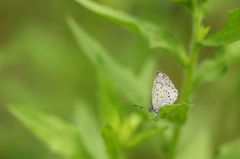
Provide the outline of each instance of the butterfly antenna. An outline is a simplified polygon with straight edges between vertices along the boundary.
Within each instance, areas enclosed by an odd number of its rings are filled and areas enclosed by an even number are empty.
[[[140,108],[148,109],[152,107],[149,107],[143,106],[133,105]]]

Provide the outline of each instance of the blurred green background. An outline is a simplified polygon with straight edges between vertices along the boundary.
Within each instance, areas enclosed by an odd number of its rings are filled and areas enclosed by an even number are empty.
[[[152,58],[156,59],[155,71],[162,71],[170,77],[179,91],[181,89],[182,79],[182,71],[172,55],[161,49],[150,49],[143,38],[95,14],[73,1],[68,0],[21,0],[0,0],[0,7],[0,131],[0,159],[7,159],[59,159],[63,157],[53,153],[40,141],[18,120],[7,110],[7,103],[20,103],[43,109],[62,118],[67,121],[71,122],[74,111],[74,101],[79,98],[88,104],[95,113],[96,111],[98,82],[96,69],[78,46],[66,22],[66,17],[71,15],[84,27],[87,32],[106,48],[113,58],[121,64],[133,70],[137,75],[146,59]],[[195,149],[208,149],[211,157],[216,154],[220,145],[232,141],[240,136],[240,73],[240,62],[231,66],[225,75],[213,82],[202,85],[193,97],[194,106],[190,110],[188,120],[184,128],[180,146],[183,150],[182,156],[191,156]],[[187,48],[190,42],[191,30],[191,18],[187,10],[181,5],[165,0],[97,0],[97,2],[115,9],[122,10],[132,15],[143,18],[165,27],[176,36]],[[225,23],[228,11],[240,7],[240,0],[214,0],[208,16],[204,20],[205,24],[211,26],[211,33],[221,28]],[[149,151],[145,150],[152,141],[147,141],[134,148],[129,154],[129,158],[144,158],[151,154],[152,158],[159,158],[156,147]],[[200,61],[210,57],[214,48],[206,47],[201,50]],[[129,104],[123,108],[135,111]],[[153,79],[154,74],[148,78]]]

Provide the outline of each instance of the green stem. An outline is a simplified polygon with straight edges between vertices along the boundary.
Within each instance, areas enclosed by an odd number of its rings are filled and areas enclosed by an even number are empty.
[[[174,126],[173,137],[171,143],[172,143],[168,158],[170,159],[174,159],[176,151],[178,141],[181,129],[180,125],[174,125],[175,127]]]
[[[189,56],[189,64],[185,71],[185,77],[184,82],[182,88],[182,95],[180,99],[181,102],[185,102],[190,98],[192,86],[194,72],[198,56],[199,48],[200,50],[200,45],[198,44],[199,38],[199,34],[201,26],[202,20],[202,15],[203,17],[201,10],[198,5],[197,1],[196,0],[194,4],[193,19],[193,24],[192,37],[192,41],[190,47]]]
[[[189,55],[189,59],[188,68],[187,66],[185,72],[184,76],[185,78],[183,83],[181,96],[180,98],[180,102],[185,102],[189,100],[192,92],[193,79],[195,68],[197,62],[200,46],[198,43],[199,37],[199,33],[201,26],[202,18],[202,14],[199,7],[196,0],[195,2],[194,5],[193,20],[193,24],[192,41],[190,47]],[[174,159],[176,154],[177,145],[178,145],[179,138],[181,131],[182,125],[178,124],[175,124],[174,126],[173,135],[171,143],[172,144],[171,147],[168,158],[170,159]]]
[[[182,89],[182,95],[180,99],[180,102],[187,102],[185,101],[189,100],[190,96],[192,92],[192,88],[193,78],[195,68],[198,56],[198,54],[200,46],[199,46],[196,42],[192,48],[190,55],[190,62],[188,67],[185,73],[185,77]]]

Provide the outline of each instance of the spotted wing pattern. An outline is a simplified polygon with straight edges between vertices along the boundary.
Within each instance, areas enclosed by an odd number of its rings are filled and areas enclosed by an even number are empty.
[[[152,110],[156,115],[158,112],[159,108],[165,105],[169,105],[173,104],[176,100],[178,96],[178,92],[171,80],[170,80],[168,76],[161,72],[157,72],[155,76],[153,85],[152,94]]]

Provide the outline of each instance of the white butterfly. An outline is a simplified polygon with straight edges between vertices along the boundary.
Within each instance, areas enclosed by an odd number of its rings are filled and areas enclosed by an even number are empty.
[[[152,91],[152,106],[149,110],[149,112],[154,113],[156,117],[160,108],[161,107],[165,105],[170,105],[174,103],[177,99],[178,95],[178,91],[175,87],[171,80],[170,80],[168,76],[161,72],[157,72],[155,76]],[[143,108],[145,108],[141,106],[139,106],[137,107]],[[135,106],[137,106],[136,104]]]

